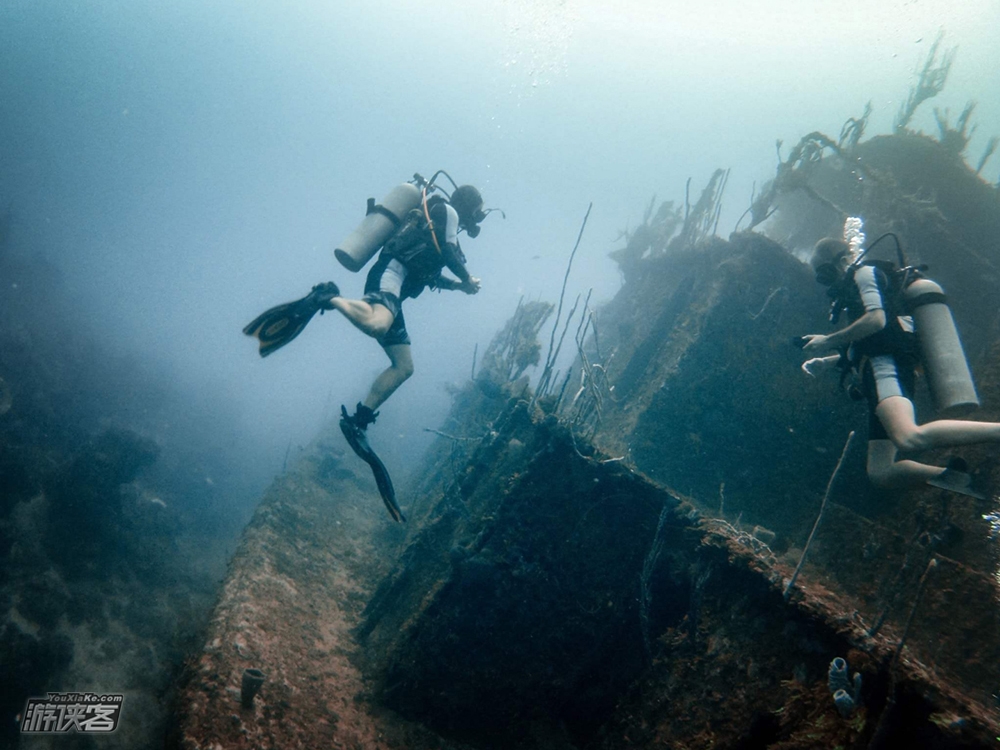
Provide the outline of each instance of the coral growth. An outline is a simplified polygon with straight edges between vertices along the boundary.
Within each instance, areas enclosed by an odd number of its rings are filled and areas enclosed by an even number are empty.
[[[958,48],[948,49],[938,61],[938,51],[944,35],[942,31],[935,40],[929,50],[916,84],[912,87],[894,119],[893,128],[894,133],[903,134],[917,109],[924,101],[934,97],[943,90]]]

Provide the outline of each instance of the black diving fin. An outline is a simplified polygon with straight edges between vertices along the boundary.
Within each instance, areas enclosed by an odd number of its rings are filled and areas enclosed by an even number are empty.
[[[987,499],[986,495],[976,489],[973,485],[973,478],[970,474],[966,461],[960,457],[952,457],[948,462],[946,469],[940,474],[925,481],[928,485],[981,500]]]
[[[326,282],[314,286],[310,294],[301,299],[271,308],[256,318],[242,330],[245,335],[256,337],[259,341],[259,352],[261,357],[265,357],[292,341],[306,326],[316,313],[329,308],[329,301],[340,294],[335,282]]]
[[[394,488],[389,474],[384,464],[369,444],[364,430],[355,425],[349,416],[345,406],[342,406],[342,417],[340,421],[340,427],[347,441],[355,453],[370,466],[380,494],[389,513],[396,522],[405,522],[406,519],[397,503]]]

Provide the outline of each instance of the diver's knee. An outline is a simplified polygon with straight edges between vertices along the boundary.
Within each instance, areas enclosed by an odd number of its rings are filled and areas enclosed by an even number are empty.
[[[401,381],[404,381],[413,376],[415,369],[413,363],[409,362],[410,363],[402,363],[397,365],[396,368],[399,374]]]
[[[927,449],[931,447],[925,433],[918,428],[898,431],[897,434],[891,435],[893,443],[902,452],[919,452]]]
[[[365,331],[371,336],[377,339],[383,338],[389,331],[396,317],[384,306],[376,303],[370,306],[371,313],[367,316]]]

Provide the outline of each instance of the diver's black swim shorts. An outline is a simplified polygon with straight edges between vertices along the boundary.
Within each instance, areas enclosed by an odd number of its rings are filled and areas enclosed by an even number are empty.
[[[891,396],[904,396],[912,401],[915,385],[915,368],[906,362],[906,358],[898,358],[891,355],[880,355],[865,359],[862,371],[862,391],[869,405],[869,440],[888,440],[889,436],[876,414],[877,405],[882,400]]]
[[[380,291],[366,293],[362,299],[370,304],[380,304],[387,308],[394,316],[393,322],[385,335],[377,339],[380,345],[384,347],[395,345],[410,345],[411,341],[405,326],[405,320],[399,299],[393,294]]]
[[[383,347],[397,345],[410,345],[411,341],[405,326],[400,297],[403,282],[406,276],[406,269],[401,263],[383,252],[369,272],[365,284],[363,300],[371,304],[380,304],[387,308],[394,316],[394,320],[386,334],[377,340]]]

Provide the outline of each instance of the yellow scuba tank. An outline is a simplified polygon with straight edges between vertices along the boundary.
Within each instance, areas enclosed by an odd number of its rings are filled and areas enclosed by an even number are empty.
[[[393,234],[409,211],[419,206],[421,201],[421,189],[415,184],[408,182],[397,186],[377,205],[373,199],[369,199],[367,213],[360,225],[342,242],[337,246],[334,252],[337,259],[349,270],[353,272],[360,271]]]
[[[980,403],[953,317],[942,289],[937,283],[925,278],[917,278],[904,289],[905,304],[913,316],[924,368],[937,411],[943,416],[954,416],[970,412],[978,408]]]

